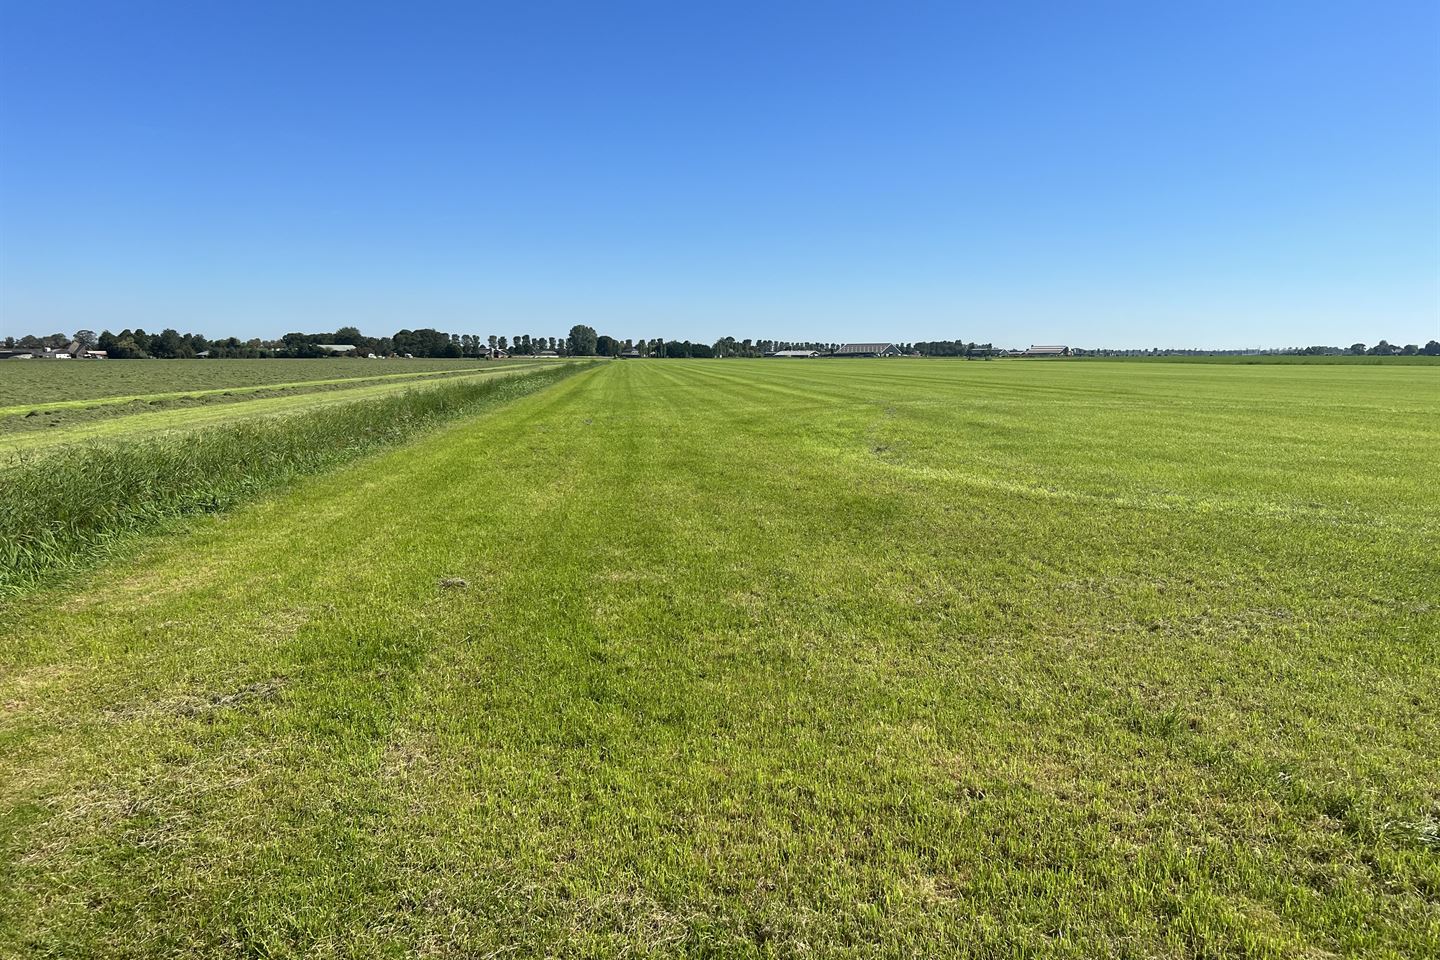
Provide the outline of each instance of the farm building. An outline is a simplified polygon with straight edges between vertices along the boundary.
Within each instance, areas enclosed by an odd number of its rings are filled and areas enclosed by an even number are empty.
[[[1029,357],[1067,357],[1073,355],[1070,347],[1062,345],[1033,345],[1020,356]]]
[[[639,349],[632,348],[617,355],[618,357],[624,359],[636,359],[642,356],[638,350]]]
[[[781,358],[811,358],[818,357],[819,353],[814,350],[781,350],[768,354],[766,356]]]
[[[43,347],[36,350],[28,350],[33,356],[45,359],[71,359],[86,356],[86,350],[78,340],[72,340],[64,346],[52,347]]]
[[[315,344],[316,347],[329,353],[336,354],[341,354],[355,352],[356,348],[354,344]]]
[[[830,356],[841,357],[889,357],[902,355],[900,350],[894,343],[847,343],[839,346]]]

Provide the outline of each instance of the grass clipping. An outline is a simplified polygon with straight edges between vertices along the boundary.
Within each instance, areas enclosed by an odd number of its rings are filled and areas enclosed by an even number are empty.
[[[436,424],[537,391],[580,370],[580,365],[568,364],[539,371],[477,382],[435,385],[291,416],[266,418],[110,444],[76,445],[0,467],[0,599],[21,595],[60,573],[89,564],[116,541],[178,516],[219,511],[300,476],[316,473],[382,447],[397,444]]]

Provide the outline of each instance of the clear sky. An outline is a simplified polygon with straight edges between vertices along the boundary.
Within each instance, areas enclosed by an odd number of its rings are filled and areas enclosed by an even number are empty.
[[[419,325],[480,334],[559,333],[582,321],[614,336],[712,340],[724,336],[830,341],[947,339],[1102,346],[1240,347],[1440,339],[1440,3],[1420,2],[847,3],[559,2],[274,2],[3,0],[0,4],[0,333],[19,334],[137,326],[263,337],[354,324],[373,336]]]

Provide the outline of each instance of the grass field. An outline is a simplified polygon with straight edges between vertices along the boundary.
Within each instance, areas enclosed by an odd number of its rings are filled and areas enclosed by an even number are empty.
[[[427,359],[373,361],[348,358],[263,360],[259,359],[176,361],[5,361],[0,364],[0,411],[87,400],[164,396],[240,388],[309,383],[382,376],[427,374],[476,369],[494,361]]]
[[[461,368],[412,374],[236,388],[148,398],[100,398],[6,416],[0,410],[0,457],[78,442],[125,439],[168,431],[185,430],[277,414],[292,414],[413,389],[423,389],[455,381],[486,379],[544,367],[549,361],[508,361],[486,364],[470,363]]]
[[[1230,365],[1302,365],[1381,366],[1440,366],[1440,357],[1426,355],[1390,356],[1344,355],[1174,355],[1168,356],[1104,358],[1099,362],[1184,363]]]
[[[64,572],[88,567],[137,537],[184,517],[225,511],[255,496],[386,447],[408,442],[445,422],[474,415],[546,387],[581,370],[583,363],[562,363],[476,374],[341,402],[309,406],[288,416],[254,414],[199,428],[124,433],[116,442],[72,443],[37,452],[26,449],[0,464],[0,600],[25,594],[62,576]]]
[[[47,956],[699,956],[1422,957],[1440,953],[1440,373],[1422,366],[640,361],[597,365],[553,386],[138,547],[77,581],[56,585],[0,612],[0,954]]]

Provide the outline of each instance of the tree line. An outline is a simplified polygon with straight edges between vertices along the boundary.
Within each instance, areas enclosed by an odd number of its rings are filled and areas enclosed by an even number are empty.
[[[622,340],[598,333],[592,326],[576,324],[563,336],[529,334],[485,335],[447,332],[431,328],[403,329],[384,337],[368,337],[353,325],[321,333],[290,332],[277,339],[208,338],[202,334],[168,328],[152,334],[140,328],[100,332],[84,329],[69,335],[61,333],[4,338],[5,349],[61,349],[76,341],[84,350],[100,350],[112,359],[261,358],[314,358],[341,355],[443,358],[474,358],[541,355],[614,357],[628,354],[649,357],[685,357],[706,358],[731,355],[763,355],[757,350],[791,348],[779,341],[744,341],[745,351],[722,352],[722,344],[737,342],[728,337],[715,344],[650,338]],[[335,346],[349,346],[353,350],[335,351]]]
[[[353,347],[345,354],[439,358],[474,358],[539,355],[616,357],[626,355],[646,357],[690,358],[761,357],[785,350],[813,350],[822,354],[833,352],[841,345],[834,343],[724,337],[711,343],[659,338],[619,339],[599,333],[591,326],[577,323],[565,336],[523,334],[485,335],[446,332],[430,328],[402,329],[387,337],[368,337],[352,325],[325,333],[288,333],[276,340],[228,338],[211,339],[197,333],[165,329],[153,335],[140,328],[111,332],[82,329],[71,335],[4,337],[5,349],[59,349],[78,341],[85,350],[101,350],[111,359],[179,359],[203,356],[218,358],[298,358],[336,356],[335,344]],[[1301,355],[1440,356],[1440,341],[1399,346],[1382,339],[1373,346],[1357,342],[1347,347],[1318,345],[1259,351],[1264,354]],[[958,340],[896,342],[902,353],[919,356],[985,358],[1005,352],[992,344]],[[1239,355],[1256,351],[1159,348],[1126,349],[1074,348],[1076,356],[1134,356]]]
[[[526,334],[486,335],[447,332],[429,328],[399,330],[387,337],[367,337],[357,327],[347,326],[331,332],[311,333],[291,332],[277,339],[206,338],[203,334],[166,329],[152,335],[141,328],[109,331],[78,330],[72,335],[57,333],[46,336],[5,337],[6,349],[60,349],[77,340],[83,349],[104,351],[110,359],[180,359],[206,356],[213,358],[315,358],[337,355],[336,345],[354,347],[342,354],[439,358],[473,358],[540,355],[613,357],[630,354],[645,357],[702,358],[737,356],[759,356],[785,349],[833,350],[837,344],[722,338],[713,344],[661,338],[616,338],[599,333],[590,325],[576,324],[563,336]]]
[[[524,334],[486,336],[447,332],[429,328],[399,330],[390,336],[370,337],[351,325],[331,332],[311,333],[291,332],[277,339],[208,338],[202,334],[168,328],[152,334],[141,328],[96,332],[84,328],[71,335],[60,333],[43,336],[4,337],[5,349],[61,349],[76,341],[83,349],[104,351],[110,359],[181,359],[205,356],[216,358],[304,358],[334,356],[336,345],[353,347],[344,354],[441,358],[478,358],[498,355],[535,355],[551,351],[557,355],[604,355],[601,350],[609,348],[619,353],[612,338],[597,336],[589,326],[576,325],[567,336]]]

